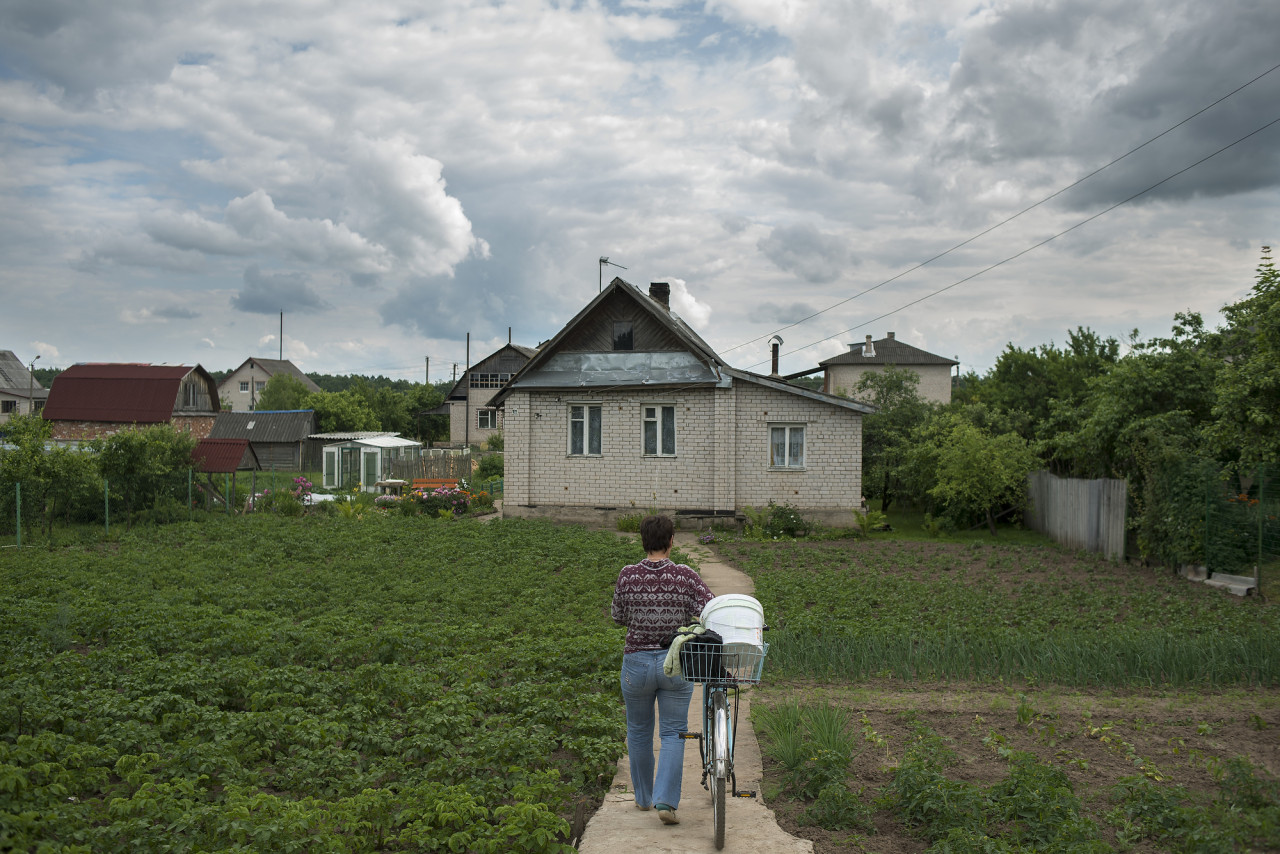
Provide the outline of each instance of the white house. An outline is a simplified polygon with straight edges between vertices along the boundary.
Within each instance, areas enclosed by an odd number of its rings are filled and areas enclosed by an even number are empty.
[[[269,359],[252,357],[247,359],[218,384],[218,393],[221,400],[230,404],[231,411],[240,412],[254,411],[257,407],[257,401],[271,377],[279,373],[288,374],[304,385],[309,392],[320,392],[320,387],[289,360]]]
[[[26,365],[10,350],[0,350],[0,424],[7,422],[11,416],[39,413],[47,400],[49,391],[36,381]]]
[[[810,518],[847,523],[861,496],[861,420],[871,406],[793,385],[775,374],[767,376],[730,368],[669,306],[669,285],[655,282],[647,294],[617,277],[497,392],[492,403],[504,409],[505,451],[504,515],[600,521],[648,509],[701,518],[734,517],[745,507],[763,507],[771,501],[794,506]]]
[[[848,396],[853,394],[860,379],[866,373],[881,372],[890,367],[913,371],[919,377],[918,392],[922,399],[947,404],[951,399],[951,372],[959,361],[933,354],[896,339],[894,332],[889,332],[885,338],[873,341],[871,335],[866,335],[866,341],[850,345],[848,351],[818,363],[824,371],[824,392]],[[792,377],[804,375],[793,373]],[[815,373],[816,369],[804,373]]]

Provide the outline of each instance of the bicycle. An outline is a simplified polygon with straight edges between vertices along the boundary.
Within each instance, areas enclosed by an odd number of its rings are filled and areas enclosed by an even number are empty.
[[[703,685],[703,729],[700,733],[689,732],[681,733],[681,739],[697,739],[703,766],[702,787],[711,791],[715,846],[718,851],[724,847],[726,797],[755,798],[756,791],[737,790],[734,766],[734,749],[740,686],[759,683],[768,644],[708,644],[690,640],[680,656],[686,680]]]

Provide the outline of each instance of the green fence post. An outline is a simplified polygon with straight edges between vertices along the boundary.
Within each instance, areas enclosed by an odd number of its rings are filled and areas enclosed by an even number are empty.
[[[1211,511],[1212,489],[1211,481],[1206,484],[1205,493],[1205,519],[1203,541],[1203,561],[1206,572],[1206,577],[1212,575],[1212,570],[1210,564],[1210,528],[1211,522],[1210,517]]]
[[[104,531],[105,535],[109,536],[109,485],[108,480],[104,477],[104,513],[105,527]]]
[[[188,513],[189,522],[192,518],[193,514],[193,471],[191,467],[188,468],[188,495],[187,499]]]
[[[227,515],[231,517],[232,513],[231,507],[234,496],[230,493],[231,485],[230,474],[224,474],[224,488],[225,502],[227,509]]]
[[[21,549],[21,487],[20,482],[15,483],[16,497],[16,546]]]
[[[1256,557],[1254,578],[1255,584],[1255,592],[1261,595],[1260,574],[1260,568],[1263,557],[1263,541],[1264,521],[1266,517],[1265,507],[1265,487],[1267,475],[1267,468],[1265,464],[1258,464],[1258,496],[1257,511],[1258,523],[1258,545]]]

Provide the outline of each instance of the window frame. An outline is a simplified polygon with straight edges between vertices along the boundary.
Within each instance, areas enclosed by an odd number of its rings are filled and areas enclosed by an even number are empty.
[[[250,384],[248,380],[240,380],[239,383],[239,393],[248,393],[250,389]]]
[[[768,467],[769,471],[804,471],[807,467],[807,437],[806,432],[807,422],[769,422],[767,426],[767,433],[766,438]],[[774,430],[783,430],[783,449],[784,455],[782,464],[776,463],[774,455]],[[792,432],[796,430],[800,431],[800,454],[798,463],[792,461],[791,452],[793,443]]]
[[[498,429],[498,410],[491,408],[478,408],[476,411],[476,425],[477,429]],[[481,416],[487,416],[488,424],[481,423]]]
[[[4,400],[0,402],[0,414],[16,414],[19,412],[17,400]]]
[[[612,351],[634,351],[634,321],[630,319],[613,321],[611,341]],[[626,346],[621,346],[624,342]]]
[[[678,429],[676,419],[677,406],[674,402],[664,401],[653,401],[641,403],[641,444],[642,456],[670,458],[678,456],[679,447],[678,440]],[[654,426],[654,449],[651,453],[648,448],[648,426],[651,422]],[[666,410],[670,410],[670,424],[667,425],[664,417]],[[668,428],[671,450],[666,452]],[[652,418],[648,415],[651,409],[654,413]]]
[[[572,457],[603,457],[603,404],[595,401],[570,401],[567,405],[566,455]],[[582,450],[574,451],[574,434],[575,424],[582,424]],[[592,409],[598,413],[595,422],[595,440],[596,450],[592,452],[592,422],[591,413]],[[581,417],[575,417],[575,410],[582,410]]]

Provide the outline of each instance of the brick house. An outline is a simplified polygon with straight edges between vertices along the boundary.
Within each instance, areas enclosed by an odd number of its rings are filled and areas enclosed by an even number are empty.
[[[491,399],[538,351],[533,348],[508,343],[498,350],[471,366],[455,384],[442,405],[426,414],[448,414],[450,421],[450,445],[484,444],[490,436],[502,431],[503,411],[491,405]]]
[[[918,392],[922,399],[947,404],[951,399],[951,374],[958,361],[933,354],[896,339],[894,332],[889,332],[886,338],[874,341],[867,334],[865,342],[849,345],[849,351],[819,362],[820,368],[789,376],[793,378],[822,370],[824,374],[823,390],[831,394],[852,395],[863,374],[883,371],[890,367],[913,371],[919,377]]]
[[[61,441],[85,440],[111,435],[125,429],[168,423],[178,430],[190,432],[197,438],[208,438],[219,411],[217,383],[202,366],[160,366],[145,364],[85,363],[75,365],[58,375],[53,384],[42,416],[52,423],[53,439]]]
[[[505,449],[504,514],[600,522],[650,508],[693,518],[735,517],[743,508],[788,503],[812,519],[848,523],[861,497],[861,419],[872,407],[788,383],[776,374],[765,376],[731,368],[669,308],[669,285],[654,283],[648,295],[617,277],[495,394],[492,404],[504,409]]]

